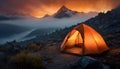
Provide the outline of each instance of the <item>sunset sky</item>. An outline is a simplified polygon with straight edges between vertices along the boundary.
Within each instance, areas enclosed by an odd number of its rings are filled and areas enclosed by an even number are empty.
[[[97,12],[105,12],[112,9],[113,8],[120,4],[120,0],[0,0],[0,14],[23,14],[30,15],[36,17],[41,17],[45,15],[46,14],[52,15],[53,14],[62,6],[64,5],[68,8],[79,12],[92,12],[90,11]]]

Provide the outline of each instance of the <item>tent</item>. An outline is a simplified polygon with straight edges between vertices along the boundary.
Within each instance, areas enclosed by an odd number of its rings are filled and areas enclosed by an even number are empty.
[[[94,54],[98,54],[102,53],[107,50],[109,49],[101,35],[97,32],[91,27],[85,24],[81,24],[77,26],[72,29],[71,32],[68,33],[63,42],[61,45],[61,51],[64,52],[76,54],[83,55]]]

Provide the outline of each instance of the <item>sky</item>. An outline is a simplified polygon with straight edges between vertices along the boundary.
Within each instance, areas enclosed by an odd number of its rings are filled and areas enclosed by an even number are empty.
[[[120,0],[0,0],[0,14],[18,14],[22,15],[20,14],[30,15],[36,17],[42,17],[47,14],[51,15],[55,13],[60,7],[64,5],[68,8],[79,12],[105,12],[112,9],[118,5],[120,4]]]

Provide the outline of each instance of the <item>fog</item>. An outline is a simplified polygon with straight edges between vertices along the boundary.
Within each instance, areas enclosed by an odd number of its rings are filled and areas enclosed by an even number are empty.
[[[4,23],[11,24],[24,27],[29,28],[31,29],[25,32],[16,34],[11,36],[12,37],[7,37],[4,39],[0,39],[1,44],[2,43],[7,41],[18,40],[19,41],[23,39],[21,38],[25,39],[27,38],[22,38],[30,34],[31,32],[36,30],[39,29],[54,28],[53,30],[60,28],[71,27],[69,26],[75,25],[79,23],[83,22],[89,19],[90,18],[91,18],[97,15],[97,14],[92,13],[90,14],[78,14],[73,16],[69,18],[64,18],[58,19],[51,16],[52,17],[47,17],[39,19],[27,19],[15,20],[1,21],[0,22],[0,23]],[[45,31],[47,30],[42,30]],[[34,34],[33,37],[35,36]]]
[[[32,19],[27,19],[23,20],[25,19],[19,20],[14,20],[2,21],[0,22],[7,23],[16,25],[23,26],[33,28],[48,28],[52,27],[53,29],[53,27],[57,28],[61,28],[68,27],[72,25],[76,25],[75,24],[83,22],[88,19],[97,15],[97,13],[87,13],[89,14],[85,13],[87,14],[77,14],[69,18],[63,18],[59,19],[52,17],[47,17],[39,19],[40,18]]]
[[[30,39],[35,38],[35,36],[27,38],[23,38],[26,36],[34,30],[33,28],[32,30],[31,30],[24,32],[13,35],[9,37],[3,38],[0,39],[0,44],[3,44],[7,42],[15,40],[18,41],[22,41]]]

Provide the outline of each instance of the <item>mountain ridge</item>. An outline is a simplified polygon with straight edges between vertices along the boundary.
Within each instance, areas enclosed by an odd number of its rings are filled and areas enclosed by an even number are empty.
[[[60,18],[71,17],[71,16],[77,14],[75,13],[79,13],[76,11],[72,11],[74,10],[69,9],[65,6],[63,5],[53,16],[56,18]]]

